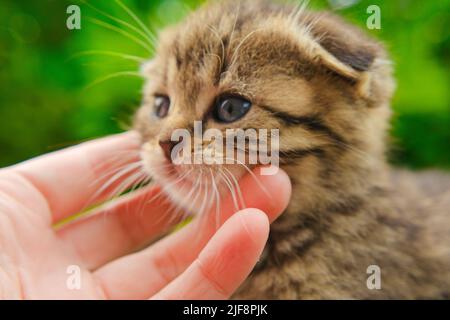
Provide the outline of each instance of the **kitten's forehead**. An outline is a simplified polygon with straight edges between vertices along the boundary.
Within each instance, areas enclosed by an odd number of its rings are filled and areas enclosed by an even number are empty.
[[[196,78],[200,81],[207,81],[216,85],[234,73],[234,80],[243,79],[263,70],[266,65],[275,66],[289,57],[294,60],[299,61],[294,47],[281,36],[275,37],[271,29],[271,21],[278,19],[283,8],[264,1],[225,1],[224,3],[214,4],[195,12],[179,26],[165,33],[162,37],[163,43],[159,54],[165,57],[169,76],[176,75],[181,83]],[[195,90],[198,84],[189,89]]]

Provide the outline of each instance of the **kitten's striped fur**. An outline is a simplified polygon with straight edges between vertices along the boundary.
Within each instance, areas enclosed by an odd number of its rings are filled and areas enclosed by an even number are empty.
[[[273,224],[268,245],[260,262],[235,297],[240,298],[308,299],[315,298],[450,298],[450,185],[448,177],[430,180],[435,189],[432,193],[421,181],[427,181],[434,174],[422,174],[421,178],[408,173],[391,171],[385,161],[385,145],[390,113],[390,99],[394,89],[390,63],[383,47],[352,26],[327,13],[314,13],[290,6],[255,0],[213,2],[190,15],[186,21],[161,34],[158,54],[146,71],[150,79],[146,92],[146,102],[136,116],[136,127],[142,134],[144,142],[168,138],[173,129],[191,125],[194,120],[207,120],[205,126],[223,130],[227,127],[260,128],[280,128],[281,166],[290,176],[293,186],[292,200],[286,212]],[[223,91],[241,94],[253,102],[252,110],[243,119],[225,126],[205,118],[214,98]],[[162,92],[171,95],[174,109],[165,124],[152,123],[149,117],[153,94]],[[369,290],[366,285],[368,265],[380,265],[382,277],[382,290]],[[238,176],[245,171],[239,167],[235,172]]]

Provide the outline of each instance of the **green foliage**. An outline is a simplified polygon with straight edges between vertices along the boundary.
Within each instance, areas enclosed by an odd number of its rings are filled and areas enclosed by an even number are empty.
[[[88,139],[120,131],[140,101],[142,80],[134,76],[115,77],[87,88],[95,80],[117,72],[136,72],[140,63],[114,56],[79,54],[84,51],[107,50],[149,58],[151,54],[123,34],[95,24],[89,18],[93,18],[107,22],[116,28],[126,29],[117,22],[105,17],[81,1],[53,0],[35,0],[31,1],[1,0],[0,8],[0,166],[6,166],[34,156]],[[381,7],[381,30],[369,30],[372,35],[384,41],[394,60],[398,87],[393,102],[395,115],[392,130],[394,145],[392,153],[392,161],[398,164],[416,167],[435,167],[450,168],[450,71],[450,0],[438,1],[398,0],[385,1],[363,0],[350,7],[340,9],[335,11],[364,28],[367,17],[366,8],[373,3]],[[147,25],[155,29],[174,23],[202,2],[198,0],[183,1],[179,0],[123,0]],[[91,0],[90,4],[114,17],[134,24],[133,20],[115,1]],[[66,29],[66,8],[73,3],[81,5],[82,30],[71,30]],[[331,9],[327,0],[311,0],[311,6],[321,9]]]

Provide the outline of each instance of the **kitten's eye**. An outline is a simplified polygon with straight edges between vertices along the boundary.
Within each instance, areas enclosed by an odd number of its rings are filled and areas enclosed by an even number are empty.
[[[157,117],[162,118],[166,117],[168,113],[170,106],[170,98],[167,96],[161,95],[157,95],[156,97],[155,95],[154,107],[155,113]]]
[[[244,116],[250,109],[252,104],[247,100],[241,97],[234,96],[228,97],[219,98],[216,103],[214,110],[214,115],[217,121],[222,122],[228,123],[236,121]]]

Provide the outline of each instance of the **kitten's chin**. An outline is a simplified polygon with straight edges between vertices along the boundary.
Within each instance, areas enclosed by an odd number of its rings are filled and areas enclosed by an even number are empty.
[[[214,168],[207,165],[175,165],[167,161],[162,161],[158,163],[153,163],[150,161],[145,162],[144,168],[154,180],[157,184],[161,186],[164,192],[177,208],[189,215],[204,214],[212,209],[217,202],[221,202],[220,198],[227,193],[233,193],[235,196],[241,192],[237,187],[239,178],[246,172],[238,168],[218,168]]]
[[[163,191],[166,195],[177,208],[177,210],[189,215],[202,214],[206,212],[210,209],[216,198],[214,191],[218,186],[214,186],[210,177],[206,179],[205,172],[201,174],[199,168],[186,168],[182,166],[173,165],[169,162],[165,161],[158,164],[144,161],[144,167],[148,174],[153,178],[156,183],[162,187]]]

